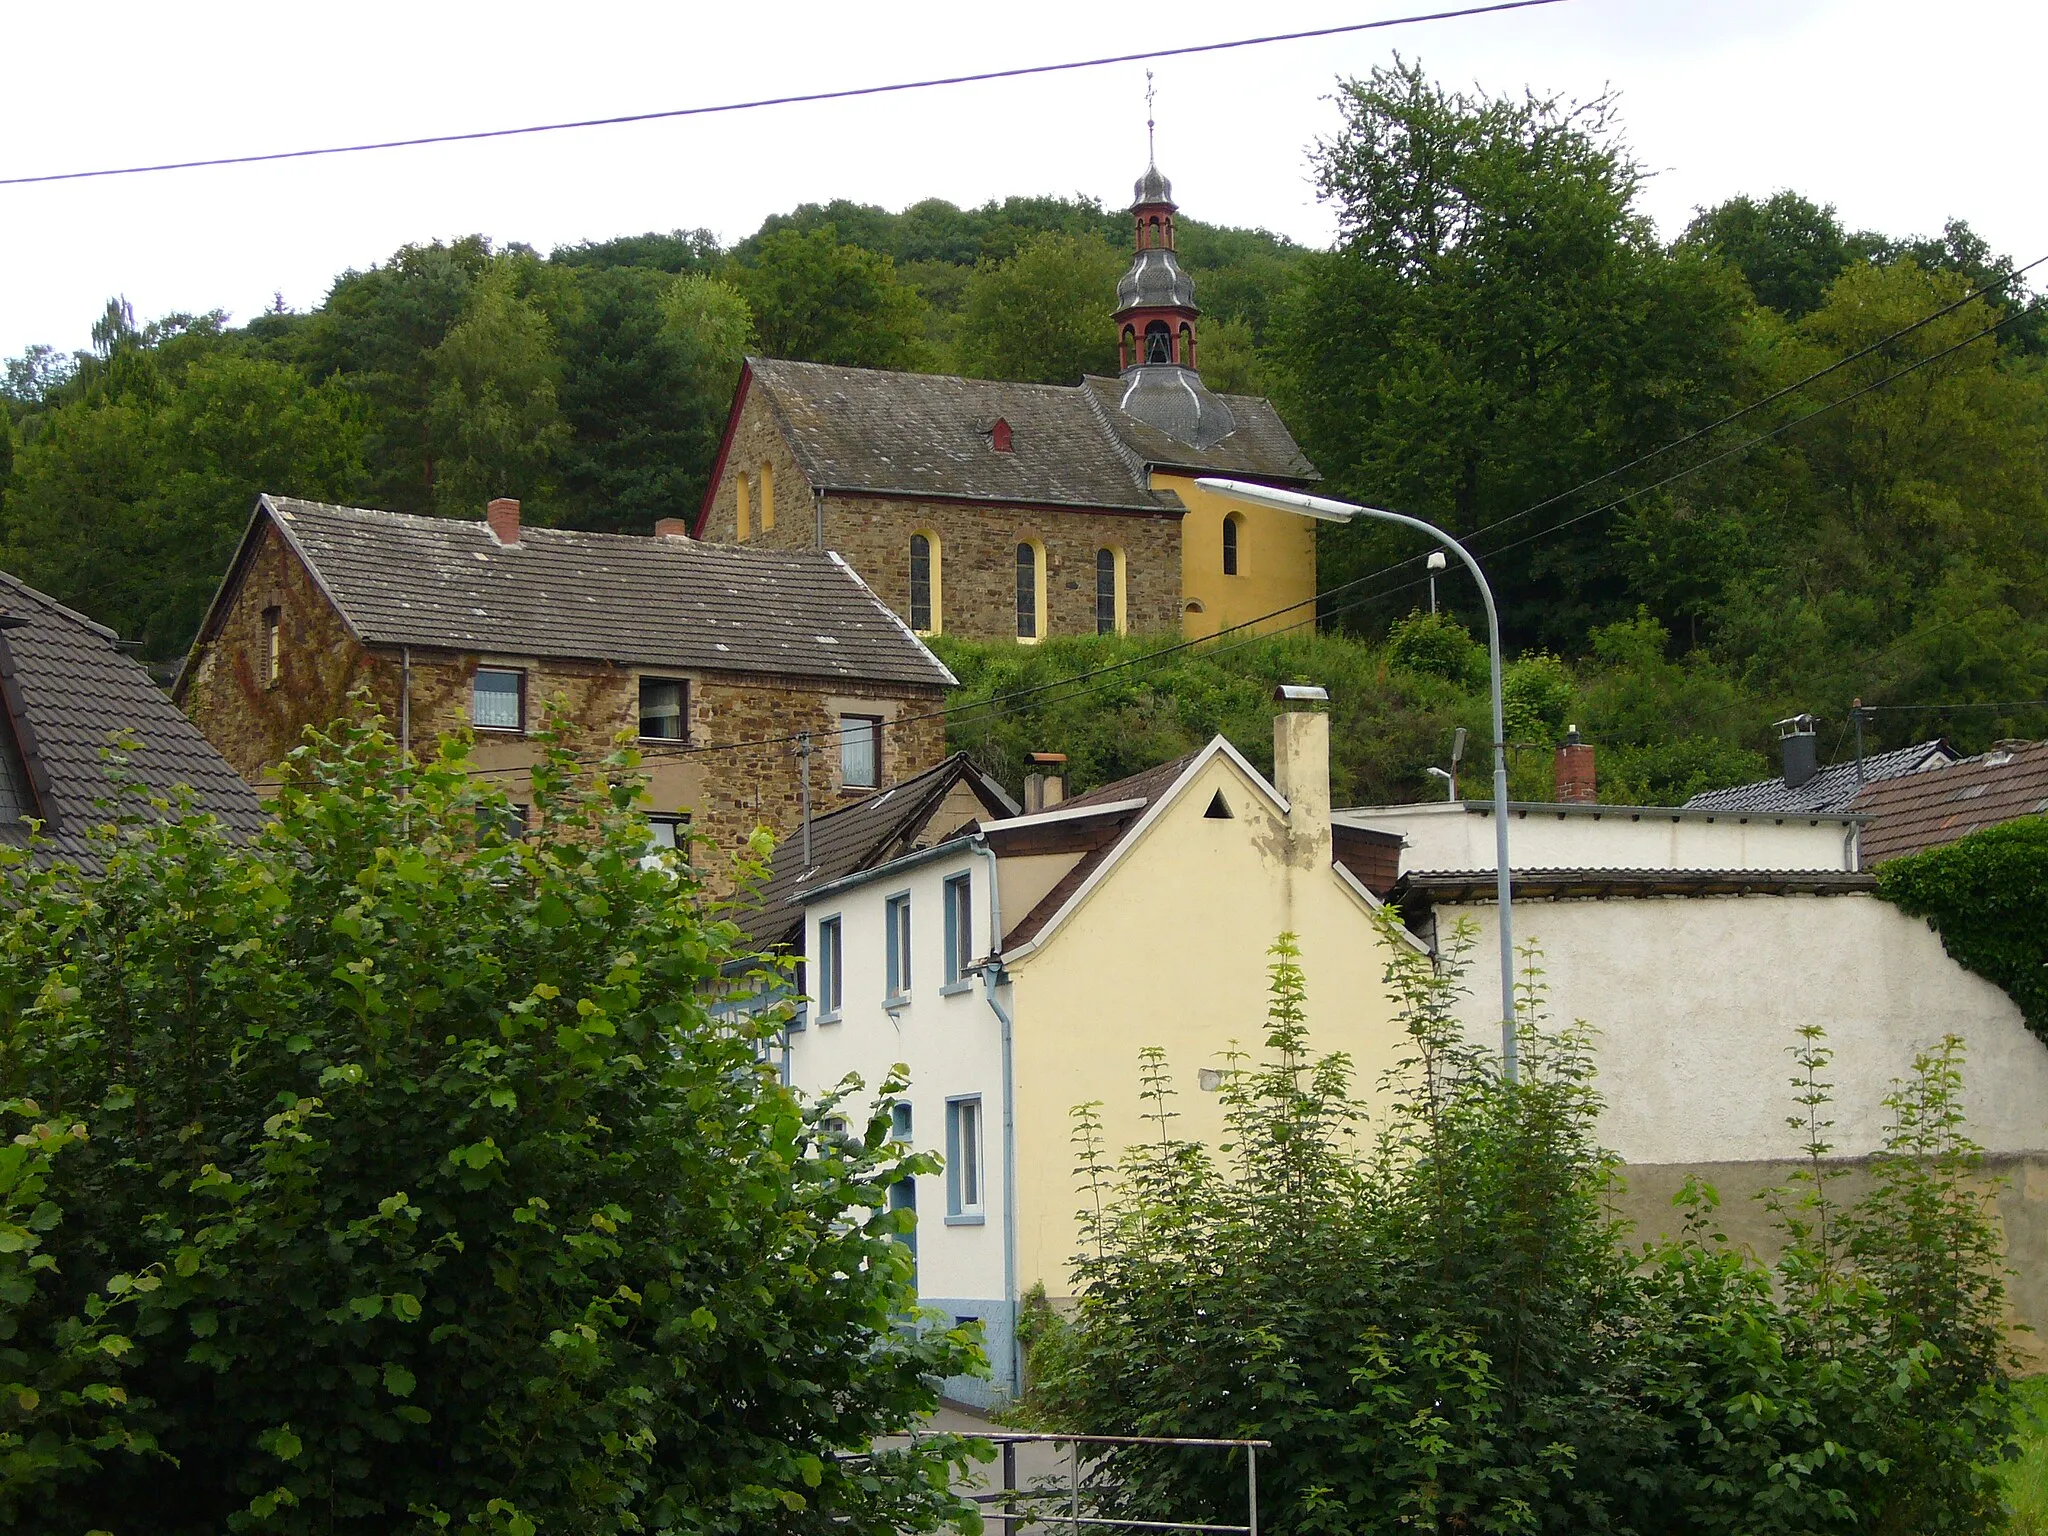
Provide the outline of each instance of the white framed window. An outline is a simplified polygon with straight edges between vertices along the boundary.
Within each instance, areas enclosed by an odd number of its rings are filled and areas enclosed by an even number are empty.
[[[681,742],[687,739],[688,683],[680,679],[642,676],[639,681],[638,735],[644,740]]]
[[[946,1141],[947,1215],[950,1220],[975,1221],[983,1217],[985,1208],[982,1099],[978,1096],[948,1099],[946,1110]]]
[[[966,979],[966,969],[974,959],[972,884],[970,874],[961,874],[947,879],[943,886],[943,904],[945,951],[943,983],[948,986],[958,985]]]
[[[841,920],[837,915],[819,920],[818,928],[817,959],[818,990],[816,999],[821,1023],[834,1020],[840,1015],[843,999],[843,933]]]
[[[524,669],[480,667],[473,677],[471,718],[473,726],[480,730],[519,732],[525,729],[526,675]]]
[[[1095,558],[1095,609],[1096,631],[1098,635],[1122,634],[1126,631],[1125,557],[1122,548],[1105,547],[1097,550]]]
[[[882,718],[877,716],[842,715],[839,720],[841,783],[844,788],[879,788],[881,780],[882,750]]]
[[[907,999],[912,984],[911,953],[911,905],[909,893],[904,893],[889,898],[885,906],[886,978],[886,1000],[893,1003]]]

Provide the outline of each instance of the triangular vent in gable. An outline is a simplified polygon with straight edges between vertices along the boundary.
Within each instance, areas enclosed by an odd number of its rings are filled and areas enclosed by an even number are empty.
[[[1206,819],[1234,819],[1234,814],[1219,788],[1214,794],[1204,814]]]

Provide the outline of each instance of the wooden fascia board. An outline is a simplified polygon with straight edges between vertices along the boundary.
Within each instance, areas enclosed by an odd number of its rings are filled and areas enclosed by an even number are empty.
[[[712,505],[722,480],[741,415],[750,393],[753,376],[751,361],[744,361],[740,376],[696,520],[692,530],[692,538],[702,538]]]

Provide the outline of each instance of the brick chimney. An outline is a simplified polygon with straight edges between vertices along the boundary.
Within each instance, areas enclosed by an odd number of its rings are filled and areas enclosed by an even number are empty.
[[[1332,856],[1329,721],[1318,705],[1327,705],[1327,690],[1311,685],[1283,685],[1275,690],[1275,700],[1288,708],[1274,717],[1275,786],[1288,801],[1289,863],[1306,868],[1326,867]]]
[[[1558,803],[1597,804],[1597,791],[1594,747],[1582,741],[1575,725],[1568,727],[1565,739],[1556,752],[1554,800]]]
[[[1028,815],[1054,809],[1064,801],[1064,766],[1067,761],[1065,753],[1035,752],[1028,755],[1033,770],[1027,774],[1024,783],[1024,811]]]
[[[688,519],[669,517],[656,520],[654,527],[654,536],[660,538],[686,539],[690,537]]]
[[[485,520],[489,531],[500,546],[515,546],[520,542],[521,524],[520,502],[516,498],[494,498],[487,504]]]

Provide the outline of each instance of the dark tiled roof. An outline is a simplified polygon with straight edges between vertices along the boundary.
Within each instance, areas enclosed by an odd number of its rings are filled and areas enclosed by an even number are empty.
[[[1871,817],[1860,838],[1863,867],[1951,842],[1979,829],[2030,816],[2048,814],[2048,742],[2004,742],[1990,752],[1939,768],[1864,786],[1851,808]]]
[[[803,889],[822,886],[930,844],[932,820],[956,785],[967,784],[990,817],[1015,815],[1017,807],[961,752],[932,768],[857,803],[812,820],[810,866],[804,867],[801,832],[794,833],[774,851],[769,880],[762,886],[757,903],[740,919],[753,941],[763,948],[793,943],[802,920],[801,907],[791,903]],[[951,836],[958,828],[951,825],[938,829],[938,836]]]
[[[13,731],[36,801],[34,812],[46,821],[44,835],[56,854],[90,864],[94,862],[86,830],[112,819],[98,803],[114,793],[102,754],[115,732],[130,732],[140,743],[124,769],[158,795],[184,785],[194,790],[199,804],[243,834],[252,833],[264,820],[259,799],[138,663],[118,650],[112,632],[0,571],[0,612],[19,623],[0,631],[0,679]],[[26,828],[0,825],[0,839],[18,846],[27,844]]]
[[[1873,892],[1877,884],[1871,875],[1844,871],[1601,869],[1514,870],[1511,892],[1514,901],[1759,894],[1824,896]],[[1414,872],[1399,878],[1388,899],[1408,910],[1440,902],[1492,903],[1498,895],[1493,871],[1469,872]]]
[[[1224,396],[1240,430],[1206,450],[1191,449],[1118,410],[1119,381],[1092,378],[1077,386],[1031,384],[849,368],[772,359],[749,359],[750,387],[761,391],[813,488],[1021,503],[1157,511],[1179,510],[1178,498],[1148,488],[1147,465],[1173,466],[1294,481],[1312,480],[1316,474],[1267,401],[1250,397]],[[995,452],[986,434],[999,417],[1012,428],[1011,452]]]
[[[1120,801],[1134,799],[1151,800],[1170,786],[1200,754],[1203,749],[1197,749],[1174,759],[1064,801],[1056,810],[1065,810],[1077,807],[1111,804]]]
[[[1826,813],[1846,811],[1866,784],[1941,767],[1955,760],[1956,754],[1942,741],[1936,740],[1865,757],[1859,774],[1856,763],[1839,763],[1823,768],[1797,790],[1787,788],[1781,779],[1771,779],[1696,795],[1685,801],[1684,809],[1770,813]]]
[[[526,527],[517,545],[500,546],[482,522],[409,515],[268,496],[261,501],[363,642],[941,687],[954,683],[950,673],[833,553],[741,548],[668,538],[623,536]]]

